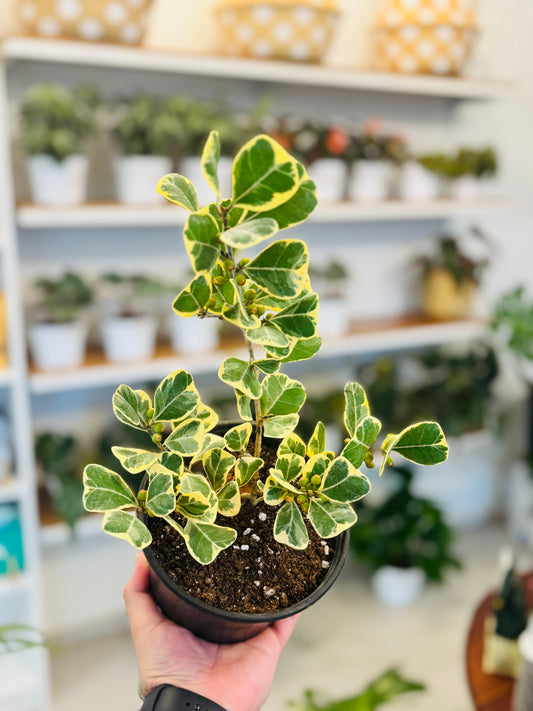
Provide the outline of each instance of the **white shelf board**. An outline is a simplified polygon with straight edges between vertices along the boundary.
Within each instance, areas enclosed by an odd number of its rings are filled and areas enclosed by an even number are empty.
[[[183,225],[188,212],[176,206],[163,204],[159,206],[135,207],[111,203],[94,203],[72,208],[50,208],[27,204],[19,207],[17,213],[17,219],[19,227],[30,230],[47,229],[85,229],[105,227],[179,227]],[[488,197],[472,200],[439,200],[423,202],[392,200],[378,203],[359,204],[347,202],[320,204],[309,220],[316,223],[357,222],[416,221],[440,219],[486,214],[502,211],[508,207],[508,201],[503,197]]]
[[[77,41],[51,40],[27,37],[9,37],[2,44],[2,53],[5,58],[12,60],[68,64],[189,75],[229,78],[233,79],[304,86],[459,99],[489,99],[504,98],[515,93],[516,89],[512,82],[470,78],[440,77],[424,75],[407,75],[359,70],[355,68],[227,57],[223,56],[187,55],[107,44],[100,44]]]

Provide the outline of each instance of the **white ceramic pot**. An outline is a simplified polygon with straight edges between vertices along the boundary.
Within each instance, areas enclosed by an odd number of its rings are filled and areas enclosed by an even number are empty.
[[[116,158],[114,166],[117,198],[119,202],[124,204],[151,205],[164,204],[164,199],[156,191],[157,184],[162,177],[172,171],[172,160],[166,156],[143,155],[135,156],[121,156]]]
[[[102,338],[105,356],[110,362],[126,362],[150,359],[154,355],[157,326],[156,319],[151,316],[127,316],[125,317],[113,317],[105,319],[102,324]]]
[[[323,158],[315,161],[309,166],[308,171],[309,177],[313,180],[316,185],[317,191],[317,197],[320,202],[338,202],[346,199],[347,177],[347,167],[345,162],[338,158]]]
[[[29,342],[32,358],[38,369],[45,370],[56,370],[80,367],[84,361],[87,330],[85,324],[81,322],[71,322],[69,323],[36,323],[31,325],[29,329]]]
[[[179,172],[191,181],[195,187],[197,192],[200,208],[215,201],[217,196],[207,183],[201,169],[201,158],[194,156],[184,157],[180,162]],[[232,169],[233,159],[227,156],[221,156],[218,165],[218,173],[220,193],[223,199],[231,197],[232,193]]]
[[[418,600],[424,588],[426,578],[424,572],[418,568],[400,568],[392,566],[384,566],[375,572],[372,577],[372,588],[378,600],[382,603],[388,606],[397,608],[404,607],[411,605]]]
[[[499,452],[499,444],[494,435],[488,430],[481,430],[456,437],[448,437],[449,453],[448,460],[435,467],[426,467],[413,465],[414,476],[412,490],[415,495],[432,500],[442,511],[448,524],[459,530],[473,529],[485,523],[493,511],[497,495],[497,460]]]
[[[441,182],[439,176],[428,170],[422,165],[415,161],[407,161],[401,167],[399,171],[397,183],[397,197],[403,200],[426,201],[437,199],[440,195],[441,191]]]
[[[317,332],[322,337],[331,337],[343,335],[347,331],[349,318],[348,313],[348,301],[344,298],[320,297],[319,302],[318,319]]]
[[[348,182],[348,199],[359,202],[376,202],[383,201],[389,198],[391,187],[391,166],[389,161],[381,160],[359,160],[353,164],[350,176]]]
[[[86,199],[87,189],[87,179],[89,163],[87,155],[72,155],[60,162],[47,154],[30,156],[27,161],[27,168],[33,202],[37,204],[50,206],[61,205],[75,205],[83,203]]]
[[[451,199],[463,200],[476,199],[480,198],[482,194],[481,180],[474,176],[466,175],[449,181],[447,187],[447,196]]]
[[[206,318],[202,319],[195,316],[188,318],[184,318],[172,313],[169,319],[169,327],[172,349],[176,352],[185,354],[196,353],[206,353],[216,349],[218,342],[218,328],[220,320],[212,318]]]

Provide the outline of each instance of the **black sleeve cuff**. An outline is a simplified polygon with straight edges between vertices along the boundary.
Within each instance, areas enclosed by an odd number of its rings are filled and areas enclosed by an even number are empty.
[[[141,711],[227,711],[216,703],[194,692],[169,685],[162,685],[153,689],[147,696],[141,708]]]

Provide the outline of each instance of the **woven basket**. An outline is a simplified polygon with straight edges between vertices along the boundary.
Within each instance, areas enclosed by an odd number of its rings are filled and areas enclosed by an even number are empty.
[[[470,56],[476,32],[475,0],[386,0],[376,17],[375,42],[377,65],[382,70],[406,73],[425,73],[443,75],[459,74]]]
[[[338,0],[219,0],[215,7],[215,17],[219,32],[219,52],[226,54],[259,58],[309,62],[318,62],[322,59],[332,40],[339,13]]]
[[[22,31],[28,34],[50,38],[66,38],[90,41],[99,41],[135,45],[141,42],[146,25],[148,12],[153,0],[18,0],[17,11]]]

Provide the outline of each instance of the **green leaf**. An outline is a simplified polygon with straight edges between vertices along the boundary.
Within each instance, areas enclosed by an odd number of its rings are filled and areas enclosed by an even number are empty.
[[[268,506],[278,506],[284,502],[288,490],[272,475],[269,475],[265,482],[263,492],[263,499]]]
[[[165,452],[160,455],[160,459],[153,464],[148,470],[148,475],[154,475],[160,473],[170,474],[173,479],[173,483],[174,487],[178,486],[184,470],[184,462],[182,457],[178,454]]]
[[[370,490],[370,483],[367,477],[363,475],[354,468],[349,461],[342,457],[338,457],[330,463],[318,492],[331,500],[343,503],[353,502],[365,496]]]
[[[249,423],[245,423],[234,427],[227,431],[224,438],[227,449],[237,452],[244,452],[246,449],[252,433],[252,425]]]
[[[235,468],[235,479],[239,487],[244,486],[261,468],[264,464],[263,459],[253,457],[248,455],[244,455],[238,459]]]
[[[317,204],[316,189],[314,182],[310,180],[303,166],[299,162],[297,165],[299,184],[297,190],[292,197],[281,205],[261,214],[274,219],[278,224],[280,230],[294,226],[305,221],[315,208]]]
[[[307,452],[305,443],[299,436],[293,433],[285,437],[280,444],[277,450],[277,456],[280,457],[281,455],[293,453],[305,458]]]
[[[147,492],[146,507],[150,512],[157,516],[164,516],[170,513],[174,510],[176,502],[176,497],[174,489],[174,482],[173,475],[161,472],[151,475]]]
[[[308,457],[311,457],[317,454],[320,454],[324,452],[326,448],[326,430],[324,425],[322,422],[318,422],[312,434],[307,446]]]
[[[165,439],[165,445],[170,451],[175,452],[184,456],[192,456],[198,453],[201,448],[204,437],[204,431],[201,420],[196,419],[191,419],[177,426],[169,436]]]
[[[84,490],[83,497],[83,503],[86,510],[92,512],[101,512],[138,506],[135,496],[119,474],[98,464],[90,464],[85,467],[83,477]]]
[[[308,512],[309,520],[319,536],[325,539],[339,535],[341,532],[351,527],[356,522],[357,517],[353,509],[349,504],[345,504],[329,501],[323,501],[319,499],[311,499]]]
[[[204,470],[214,490],[217,491],[225,485],[228,475],[235,465],[236,460],[234,456],[220,448],[215,448],[208,451],[204,456],[202,461]]]
[[[116,537],[127,541],[140,551],[150,545],[152,541],[152,537],[150,532],[144,523],[134,516],[121,511],[109,511],[104,515],[103,522],[103,530]]]
[[[214,428],[218,422],[218,415],[214,410],[203,403],[200,400],[196,409],[193,414],[195,418],[200,420],[202,422],[205,432],[208,432]]]
[[[341,455],[350,461],[355,468],[359,468],[364,461],[367,453],[379,434],[381,427],[381,422],[371,415],[367,415],[360,420],[353,437],[344,448]]]
[[[237,515],[239,513],[241,505],[241,500],[239,488],[236,482],[232,480],[226,483],[218,493],[218,511],[221,515],[229,517]]]
[[[165,377],[157,387],[154,398],[154,421],[176,421],[193,412],[199,402],[199,396],[194,384],[193,379],[191,374],[184,370],[176,370]]]
[[[283,505],[277,514],[274,527],[274,537],[277,542],[283,545],[287,545],[292,548],[299,550],[303,550],[307,547],[309,540],[308,533],[300,510],[295,502],[288,502]]]
[[[305,465],[304,457],[298,454],[292,453],[288,453],[286,454],[282,454],[278,456],[275,466],[275,470],[281,473],[284,480],[289,483],[300,476]]]
[[[278,485],[282,487],[286,492],[290,492],[295,495],[297,495],[301,493],[300,489],[291,484],[289,480],[286,477],[285,473],[275,468],[270,468],[270,475]],[[291,475],[289,473],[287,476]]]
[[[211,131],[206,142],[202,153],[201,162],[201,169],[206,181],[216,194],[218,200],[220,197],[219,183],[217,169],[220,158],[221,148],[219,135],[217,131]]]
[[[308,260],[308,253],[306,244],[299,240],[287,240],[276,241],[267,247],[244,268],[244,273],[255,283],[271,295],[286,298],[291,298],[297,296],[305,286],[307,278]]]
[[[191,517],[200,518],[204,521],[211,522],[215,521],[217,513],[218,500],[207,479],[202,474],[194,474],[187,472],[181,478],[176,505],[176,510],[187,518]]]
[[[185,528],[185,541],[188,549],[193,558],[203,565],[213,562],[219,553],[233,544],[237,536],[237,532],[231,528],[189,520]]]
[[[186,249],[191,261],[193,267],[196,272],[201,272],[210,271],[215,265],[220,255],[220,245],[218,242],[218,237],[219,231],[216,222],[208,213],[200,211],[190,214],[186,222],[183,235]]]
[[[242,147],[235,158],[233,166],[233,201],[234,205],[258,212],[264,212],[274,208],[290,199],[299,188],[299,176],[296,162],[281,146],[268,136],[264,135],[258,135]]]
[[[271,359],[262,359],[254,362],[255,367],[263,373],[266,374],[271,374],[275,373],[279,370],[280,366],[279,360]]]
[[[440,463],[446,460],[448,455],[448,446],[443,432],[439,424],[435,422],[420,422],[407,427],[399,435],[388,435],[383,446],[384,459],[379,472],[381,476],[386,460],[392,450],[397,452],[407,459],[418,464],[427,465],[432,465]]]
[[[322,478],[327,469],[329,468],[331,461],[325,453],[321,453],[313,456],[306,462],[304,469],[302,473],[304,475],[310,480],[316,474]]]
[[[114,394],[112,399],[114,414],[120,422],[138,429],[143,430],[148,423],[146,414],[151,407],[150,399],[146,393],[140,390],[134,391],[129,386],[122,384],[117,389]]]
[[[222,311],[222,315],[225,320],[235,325],[244,330],[257,328],[260,323],[259,319],[254,315],[247,312],[240,302],[239,302],[232,306],[224,307]]]
[[[351,438],[354,436],[356,428],[361,420],[370,414],[368,400],[365,392],[361,385],[355,382],[346,384],[344,389],[345,399],[344,424]]]
[[[171,202],[179,205],[190,212],[196,212],[198,209],[198,201],[195,188],[191,181],[179,174],[168,174],[161,178],[157,184],[156,189],[158,193]]]
[[[313,338],[300,339],[295,342],[295,344],[291,346],[291,350],[286,356],[282,358],[282,363],[286,363],[306,360],[311,358],[320,350],[322,343],[322,339],[318,336],[311,337]]]
[[[221,381],[229,385],[252,399],[258,399],[261,395],[261,385],[255,372],[248,362],[235,358],[229,358],[223,361],[219,369],[218,376]]]
[[[262,390],[260,398],[261,409],[261,413],[263,417],[270,415],[285,415],[295,413],[299,411],[305,400],[306,394],[303,385],[298,381],[292,379],[282,373],[277,373],[265,376],[262,385]]]
[[[280,439],[293,432],[299,421],[299,414],[291,414],[289,415],[285,415],[275,416],[265,420],[264,425],[264,436],[276,439]]]
[[[159,454],[155,452],[151,452],[139,449],[114,446],[111,449],[113,454],[120,462],[124,469],[133,474],[139,473],[148,469],[158,458]]]
[[[202,444],[199,450],[192,458],[190,462],[191,467],[195,463],[202,460],[203,456],[211,449],[224,447],[225,443],[224,438],[220,436],[209,433],[206,433],[204,437]]]
[[[296,300],[272,317],[270,324],[275,324],[284,334],[299,339],[313,338],[316,334],[316,330],[318,306],[318,296],[313,293],[309,293]]]
[[[205,275],[201,274],[195,277],[187,287],[180,292],[173,303],[173,310],[179,315],[183,317],[190,317],[196,315],[205,308],[211,296],[211,285]]]
[[[268,323],[263,323],[260,327],[253,329],[246,330],[246,337],[247,339],[264,347],[271,346],[279,347],[283,348],[289,345],[289,341],[285,335],[275,326]]]
[[[239,416],[242,420],[248,421],[252,421],[251,404],[251,400],[249,397],[238,391],[235,391],[237,407]]]
[[[230,229],[223,232],[220,237],[224,243],[236,249],[241,249],[251,247],[256,245],[275,235],[279,229],[277,222],[275,220],[267,218],[259,218],[252,221],[244,222]]]

